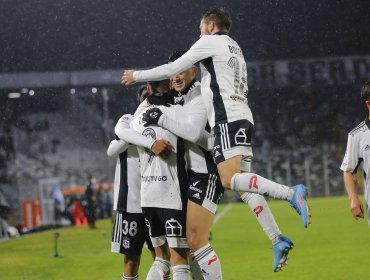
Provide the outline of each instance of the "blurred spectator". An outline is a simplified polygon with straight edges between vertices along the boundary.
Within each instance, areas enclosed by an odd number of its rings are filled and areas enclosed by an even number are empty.
[[[74,216],[75,225],[76,227],[80,227],[82,223],[82,225],[87,225],[88,223],[87,219],[84,213],[84,208],[83,208],[79,199],[75,199],[73,205],[72,212],[73,218]]]
[[[97,201],[95,188],[96,182],[96,178],[91,175],[90,175],[86,178],[88,179],[88,183],[86,188],[85,195],[87,201],[86,210],[86,214],[89,226],[89,227],[93,229],[97,227],[95,226],[96,214],[96,199]]]
[[[61,224],[61,220],[64,212],[65,212],[65,202],[64,197],[61,191],[61,187],[62,186],[58,185],[54,187],[51,192],[51,196],[53,197],[54,203],[54,215],[56,224]]]

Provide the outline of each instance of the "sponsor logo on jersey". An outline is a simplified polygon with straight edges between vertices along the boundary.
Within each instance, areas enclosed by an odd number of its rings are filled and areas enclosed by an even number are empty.
[[[200,181],[199,179],[198,181],[193,183],[192,185],[195,187]]]
[[[249,145],[246,133],[245,128],[240,128],[236,134],[235,135],[235,143],[239,145]]]
[[[370,146],[367,144],[364,150],[366,151],[370,150]]]
[[[194,191],[201,193],[202,193],[202,190],[193,186],[190,186],[189,188]]]
[[[198,193],[196,193],[192,196],[195,198],[200,199],[200,194]]]
[[[170,237],[182,236],[182,227],[180,223],[176,220],[172,218],[171,219],[166,221],[165,225],[166,231],[166,235]]]
[[[146,182],[154,182],[167,181],[167,176],[141,176],[141,181]]]
[[[220,156],[221,156],[221,154],[217,149],[214,153],[214,157],[216,158]]]
[[[123,238],[122,243],[123,248],[127,249],[130,248],[130,242],[129,238],[125,238],[127,237]]]

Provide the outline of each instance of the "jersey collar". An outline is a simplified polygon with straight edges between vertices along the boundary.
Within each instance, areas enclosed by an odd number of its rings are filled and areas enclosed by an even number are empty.
[[[220,31],[213,34],[214,35],[229,35],[227,34],[229,33]]]

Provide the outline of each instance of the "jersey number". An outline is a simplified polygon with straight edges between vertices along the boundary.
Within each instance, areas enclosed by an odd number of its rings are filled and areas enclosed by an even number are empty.
[[[124,220],[122,222],[122,231],[124,235],[126,235],[135,236],[137,233],[137,223],[136,221],[132,221],[130,224],[128,221]]]

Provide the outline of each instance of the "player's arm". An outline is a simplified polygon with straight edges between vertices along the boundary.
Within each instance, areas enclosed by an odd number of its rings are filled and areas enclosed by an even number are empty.
[[[148,70],[141,71],[129,70],[125,70],[120,82],[124,85],[129,85],[138,82],[153,81],[157,81],[167,79],[183,71],[188,69],[196,63],[206,58],[211,56],[214,51],[212,44],[208,40],[210,36],[202,36],[186,53],[175,61],[171,63],[162,65]]]
[[[352,215],[355,219],[364,217],[363,207],[361,202],[359,199],[357,192],[357,183],[355,178],[354,173],[356,173],[358,167],[361,161],[358,155],[358,142],[352,134],[348,134],[348,139],[346,151],[341,168],[343,172],[343,177],[345,186],[348,196],[350,203],[350,207]]]
[[[164,158],[168,157],[168,153],[170,152],[172,147],[168,141],[162,139],[156,140],[142,135],[130,127],[130,124],[132,120],[132,115],[123,115],[119,120],[116,125],[115,129],[115,133],[119,139],[123,140],[128,143],[138,146],[144,147],[150,150],[155,154],[160,156]]]
[[[357,191],[357,182],[355,176],[352,172],[344,171],[343,174],[344,182],[346,190],[347,191],[350,202],[350,206],[352,215],[355,219],[360,218],[364,218],[364,215],[363,206],[358,196]]]
[[[116,139],[111,141],[107,151],[107,155],[111,157],[116,156],[117,156],[123,152],[129,147],[129,143],[126,142],[122,140],[118,140]]]

